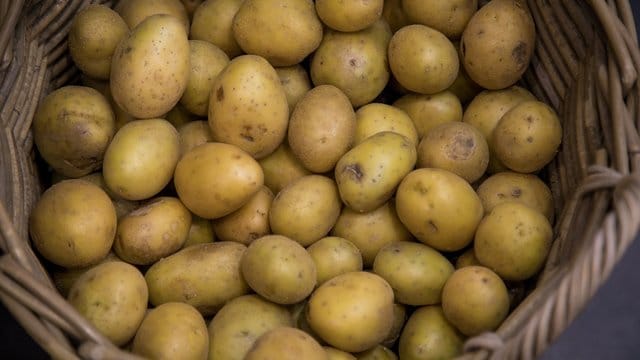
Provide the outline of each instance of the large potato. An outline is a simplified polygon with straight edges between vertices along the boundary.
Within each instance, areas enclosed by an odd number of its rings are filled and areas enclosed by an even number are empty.
[[[170,182],[180,154],[178,131],[167,121],[160,119],[149,119],[132,121],[126,124],[117,132],[106,151],[103,166],[103,177],[109,189],[119,197],[130,200],[140,200],[149,198],[157,194]]]
[[[390,199],[399,183],[413,168],[417,158],[415,145],[405,136],[393,132],[385,131],[376,134],[366,139],[341,157],[335,167],[335,178],[343,202],[354,210],[360,212],[372,211],[380,206]]]
[[[35,144],[44,160],[57,172],[68,177],[79,177],[90,173],[100,168],[102,164],[105,151],[115,133],[115,123],[114,114],[106,98],[97,91],[89,87],[73,86],[66,86],[53,91],[47,95],[38,107],[34,116],[32,127]]]
[[[148,290],[144,278],[138,269],[131,265],[120,261],[104,263],[93,268],[85,273],[75,282],[70,291],[67,299],[69,303],[99,331],[116,345],[123,345],[133,338],[140,324],[143,320],[147,308]]]
[[[191,150],[182,157],[175,168],[174,182],[179,198],[192,212],[201,217],[211,219],[222,217],[238,209],[248,201],[260,188],[263,184],[263,173],[258,163],[248,154],[234,145],[212,142],[203,144]]]
[[[317,276],[317,286],[332,278],[343,273],[354,271],[363,271],[363,265],[361,253],[353,243],[343,238],[330,236],[320,239],[307,248],[307,251],[311,256],[315,264]]]
[[[69,268],[84,267],[98,262],[108,254],[114,240],[117,221],[115,207],[105,192],[97,186],[86,181],[73,179],[63,181],[52,186],[44,192],[36,204],[30,216],[29,229],[33,245],[43,257],[57,265]]]
[[[265,157],[274,151],[286,136],[289,114],[287,98],[279,78],[275,70],[264,58],[254,55],[243,55],[233,59],[217,77],[212,87],[208,112],[208,119],[214,140],[235,145],[247,152],[257,159]]]
[[[356,128],[354,140],[355,146],[367,138],[379,132],[386,131],[390,131],[398,133],[407,137],[410,141],[416,145],[418,144],[418,134],[415,126],[410,116],[403,110],[393,106],[381,103],[370,103],[359,108],[356,113]]]
[[[472,241],[477,227],[483,216],[484,212],[481,201],[469,183],[462,178],[446,170],[430,168],[421,168],[413,171],[403,179],[397,190],[396,197],[396,210],[400,219],[410,232],[422,242],[438,250],[445,251],[454,251],[463,249]]]
[[[185,248],[170,256],[160,260],[151,266],[147,271],[145,275],[149,290],[149,301],[156,306],[169,302],[184,302],[193,306],[205,316],[212,315],[222,307],[227,301],[247,293],[249,289],[240,271],[240,261],[246,249],[244,245],[233,242],[216,242],[214,243],[198,244]]]
[[[327,355],[322,347],[315,339],[305,332],[296,328],[290,327],[280,327],[269,330],[259,337],[251,348],[247,353],[244,359],[249,360],[274,359],[285,360],[296,360],[300,359],[319,360],[327,360]]]
[[[190,70],[189,59],[189,44],[184,26],[178,19],[170,15],[161,14],[148,17],[134,29],[129,36],[122,40],[116,48],[112,60],[110,79],[111,92],[116,103],[125,111],[135,117],[144,119],[161,116],[173,108],[180,99],[187,85]]]
[[[144,20],[152,15],[161,14],[165,14],[173,16],[181,23],[188,35],[189,30],[189,19],[185,8],[181,2],[177,0],[128,0],[126,1],[119,2],[115,9],[122,17],[131,30],[137,26]]]
[[[209,325],[210,346],[209,355],[209,360],[242,360],[254,343],[261,335],[274,328],[293,325],[293,318],[286,307],[268,301],[257,295],[253,294],[238,297],[230,301],[214,316]]]
[[[393,106],[403,110],[409,115],[413,122],[418,134],[418,138],[422,139],[430,130],[436,126],[446,122],[461,121],[463,117],[463,109],[460,101],[451,91],[444,91],[439,93],[431,95],[417,94],[412,93],[402,96],[393,103]]]
[[[366,28],[381,18],[384,4],[384,0],[360,1],[324,0],[315,0],[315,6],[316,12],[324,24],[337,31],[348,32],[358,31]]]
[[[285,140],[273,153],[259,160],[259,162],[264,174],[264,184],[276,195],[286,186],[293,181],[307,175],[311,175],[310,171],[306,169],[295,155]]]
[[[231,58],[235,57],[241,54],[242,50],[235,39],[232,28],[233,20],[244,0],[206,0],[196,9],[193,15],[190,34],[191,39],[207,41],[217,46],[221,49]]]
[[[455,39],[460,37],[472,16],[476,11],[478,7],[478,0],[450,0],[446,1],[436,0],[402,0],[402,8],[410,22],[428,26],[439,31],[449,38]]]
[[[446,318],[440,306],[423,306],[414,311],[408,320],[400,337],[398,349],[400,358],[408,360],[432,360],[453,358],[461,354],[463,345],[464,338],[450,322]]]
[[[214,221],[214,229],[217,236],[221,241],[235,241],[248,245],[254,240],[270,233],[269,214],[274,196],[272,192],[266,186],[262,186],[241,208],[228,215]]]
[[[201,314],[194,308],[187,304],[176,302],[163,304],[149,311],[143,320],[134,338],[132,346],[132,353],[153,359],[166,360],[180,359],[189,360],[203,360],[207,358],[209,347],[209,339],[206,324]]]
[[[486,5],[482,7],[472,16],[463,32],[460,43],[463,64],[468,74],[476,83],[485,88],[493,90],[506,88],[516,83],[528,67],[535,45],[535,25],[524,0],[492,0]]]

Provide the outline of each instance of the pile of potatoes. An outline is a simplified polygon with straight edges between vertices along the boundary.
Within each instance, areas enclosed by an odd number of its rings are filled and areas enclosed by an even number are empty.
[[[56,287],[81,314],[115,344],[145,357],[160,359],[440,359],[460,355],[465,339],[497,328],[523,296],[526,284],[541,271],[553,239],[554,206],[550,189],[538,175],[557,153],[562,139],[561,125],[556,112],[517,84],[532,58],[536,31],[524,0],[493,0],[479,9],[476,0],[381,0],[359,1],[317,0],[127,0],[112,9],[92,4],[77,13],[68,36],[69,53],[82,74],[81,83],[62,87],[45,96],[35,114],[32,129],[39,154],[52,170],[52,185],[42,195],[29,217],[32,244],[51,267]]]

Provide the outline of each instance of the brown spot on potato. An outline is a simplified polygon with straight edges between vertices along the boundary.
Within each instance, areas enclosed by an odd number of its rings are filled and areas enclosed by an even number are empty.
[[[512,191],[512,196],[516,198],[519,198],[521,196],[522,192],[520,188],[514,188]]]
[[[528,61],[528,53],[526,43],[520,41],[512,51],[512,57],[518,66],[521,67],[526,66]]]
[[[533,142],[533,138],[530,136],[529,135],[526,139],[526,140],[528,143],[532,143]]]
[[[352,178],[357,181],[360,182],[364,175],[362,171],[362,169],[359,163],[353,163],[355,164],[350,164],[344,167],[343,172],[343,173],[346,172],[350,173]]]
[[[216,92],[216,97],[217,101],[222,101],[224,98],[224,90],[222,86],[221,87],[220,86]]]
[[[433,221],[434,220],[429,219],[427,222],[427,224],[429,228],[430,231],[434,233],[437,233],[439,230],[437,226]]]

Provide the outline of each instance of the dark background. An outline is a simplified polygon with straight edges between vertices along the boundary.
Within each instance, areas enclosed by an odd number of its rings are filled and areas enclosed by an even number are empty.
[[[635,240],[622,259],[616,266],[610,278],[599,290],[586,308],[541,357],[542,360],[595,359],[640,360],[640,237]],[[24,331],[3,306],[0,306],[0,351],[2,359],[48,359],[49,357]],[[640,1],[631,0],[637,28],[640,16]]]

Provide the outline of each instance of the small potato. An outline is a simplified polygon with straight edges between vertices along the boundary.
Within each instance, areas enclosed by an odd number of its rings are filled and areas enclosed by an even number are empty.
[[[455,268],[458,269],[468,266],[482,266],[482,265],[478,260],[475,254],[473,247],[471,247],[468,249],[458,257],[455,264]]]
[[[183,26],[187,35],[189,32],[189,18],[183,4],[177,0],[126,0],[128,1],[119,2],[115,9],[122,17],[131,30],[133,29],[144,20],[149,17],[156,14],[167,14],[176,18]]]
[[[262,186],[241,208],[228,215],[214,221],[214,230],[219,240],[224,241],[235,241],[247,245],[256,239],[271,233],[269,222],[269,214],[274,196],[272,192],[266,186]]]
[[[464,338],[450,322],[446,318],[440,306],[425,306],[419,308],[413,312],[405,326],[399,341],[399,353],[400,358],[408,360],[430,360],[454,358],[462,353]]]
[[[114,245],[114,251],[122,259],[130,264],[141,265],[150,265],[162,258],[170,255],[181,249],[188,236],[191,225],[191,212],[175,197],[158,197],[145,205],[131,212],[119,220]]]
[[[96,79],[109,79],[112,57],[117,44],[129,33],[129,28],[120,15],[108,7],[103,5],[92,4],[81,10],[74,16],[68,37],[69,53],[77,67],[85,74]]]
[[[117,346],[123,345],[133,338],[140,324],[143,320],[147,308],[148,290],[144,278],[138,269],[133,266],[121,261],[105,262],[93,268],[85,273],[75,282],[70,291],[67,299],[69,303],[101,333]]]
[[[376,256],[373,266],[373,271],[387,281],[394,290],[395,301],[405,304],[418,306],[436,304],[440,303],[442,288],[448,278],[454,271],[453,265],[439,252],[423,244],[411,242],[402,241],[392,243],[382,248]]]
[[[263,186],[263,173],[258,163],[248,154],[235,146],[228,144],[213,142],[203,144],[191,150],[182,157],[175,168],[174,182],[179,198],[194,214],[207,219],[215,219],[229,214],[241,207]]]
[[[192,220],[188,235],[186,240],[183,245],[183,248],[194,245],[199,244],[206,243],[210,243],[216,241],[215,235],[212,223],[211,221],[192,214]]]
[[[560,121],[554,110],[543,102],[537,101],[527,101],[521,103],[510,110],[502,117],[494,130],[492,137],[492,144],[497,158],[509,169],[522,173],[531,173],[539,171],[555,157],[562,140],[562,129]]]
[[[368,350],[356,354],[358,360],[397,360],[398,358],[396,354],[388,348],[380,344],[379,344]]]
[[[286,307],[268,301],[257,295],[253,294],[238,297],[225,304],[212,319],[209,325],[209,360],[243,360],[246,354],[260,336],[272,329],[285,326],[294,326],[293,318]]]
[[[384,4],[382,13],[382,17],[389,25],[392,33],[394,33],[401,28],[407,25],[409,25],[409,21],[407,15],[404,11],[400,0],[384,0]]]
[[[447,320],[452,324],[463,334],[467,336],[474,336],[486,331],[495,330],[507,316],[509,308],[509,297],[506,286],[500,277],[488,268],[481,266],[468,266],[457,270],[451,275],[445,284],[442,295],[442,309]]]
[[[446,90],[456,79],[459,69],[459,62],[457,52],[450,40],[438,31],[423,25],[416,24],[403,27],[394,34],[389,43],[388,52],[388,58],[391,71],[398,82],[408,90],[423,94],[434,94]]]
[[[279,77],[287,98],[287,100],[289,107],[289,113],[291,114],[299,100],[312,88],[312,85],[306,70],[302,65],[298,64],[286,67],[276,67],[275,69]]]
[[[310,0],[245,0],[240,7],[233,20],[233,33],[237,42],[246,53],[264,57],[274,66],[291,66],[299,63],[319,46],[323,33],[322,25],[314,9],[314,3]]]
[[[376,134],[366,139],[341,157],[335,168],[335,176],[341,198],[347,206],[358,212],[366,212],[374,210],[390,199],[399,183],[414,167],[417,155],[415,145],[405,136],[393,132],[385,131]]]
[[[184,302],[193,306],[204,316],[215,314],[225,303],[232,299],[247,293],[249,289],[240,271],[240,261],[246,249],[244,245],[233,242],[217,242],[193,245],[183,249],[172,255],[158,261],[149,268],[145,275],[149,290],[149,302],[155,306],[170,302]]]
[[[179,127],[178,131],[180,139],[180,153],[181,157],[197,146],[209,142],[213,142],[213,138],[211,134],[211,130],[207,122],[202,120],[188,122]]]
[[[306,359],[313,360],[327,360],[327,355],[319,343],[309,335],[301,330],[291,327],[280,327],[269,330],[259,337],[251,348],[247,353],[244,359],[249,360],[273,359],[290,360]]]
[[[320,85],[307,92],[297,104],[290,118],[287,139],[292,151],[304,166],[312,172],[317,173],[327,172],[334,168],[340,157],[350,149],[353,143],[356,127],[356,115],[346,95],[337,87],[330,85]]]
[[[478,5],[478,0],[451,0],[447,1],[431,0],[402,0],[402,7],[410,22],[425,25],[441,32],[450,39],[456,39],[460,37],[472,16],[477,11]]]
[[[327,354],[328,358],[328,360],[357,360],[357,358],[351,354],[347,352],[328,346],[323,346],[323,348]]]
[[[360,1],[323,0],[315,0],[315,6],[316,12],[324,24],[335,30],[343,32],[350,32],[362,30],[370,26],[381,17],[384,3],[384,0]]]
[[[39,105],[34,116],[32,127],[35,145],[43,158],[55,171],[65,176],[77,178],[97,170],[102,166],[104,154],[115,133],[115,123],[114,114],[107,99],[97,91],[89,87],[77,86],[64,86],[48,94]]]
[[[208,42],[200,40],[189,40],[190,52],[190,72],[187,84],[183,94],[179,101],[188,111],[198,116],[207,116],[208,112],[209,99],[212,87],[216,77],[229,62],[229,58],[223,50]]]
[[[276,71],[264,58],[254,55],[243,55],[233,59],[218,76],[213,85],[209,103],[208,118],[214,140],[234,145],[245,151],[258,160],[273,152],[280,144],[286,136],[289,117],[287,98]]]
[[[381,103],[370,103],[359,108],[356,113],[356,128],[354,140],[355,146],[367,138],[377,133],[384,131],[391,131],[403,135],[416,145],[418,144],[418,134],[413,122],[407,113],[403,110],[393,106]]]
[[[336,184],[332,179],[319,175],[308,175],[293,182],[279,192],[274,199],[268,214],[270,227],[273,233],[286,236],[306,247],[328,234],[338,218],[342,206]]]
[[[278,194],[282,189],[295,180],[312,173],[305,168],[291,150],[287,142],[283,142],[275,151],[266,157],[258,160],[264,174],[264,183],[274,194]]]
[[[377,275],[366,272],[349,272],[335,277],[321,285],[310,297],[306,314],[307,320],[315,332],[330,345],[344,351],[351,352],[359,352],[369,349],[384,340],[389,333],[393,324],[393,291],[387,282]]]
[[[179,157],[179,138],[178,131],[167,121],[160,119],[149,119],[132,121],[123,126],[116,134],[106,150],[103,165],[103,174],[105,182],[110,190],[118,196],[128,200],[140,200],[147,199],[157,194],[170,182]]]
[[[221,49],[227,54],[229,58],[233,58],[243,53],[235,38],[232,29],[233,20],[244,0],[206,0],[194,11],[191,25],[190,38],[194,40],[202,40],[207,41],[215,45]]]
[[[433,128],[441,124],[448,122],[461,121],[463,114],[462,106],[459,99],[450,91],[445,91],[433,95],[415,94],[408,94],[403,96],[394,102],[393,106],[403,110],[409,115],[413,122],[418,134],[418,138],[421,139]]]
[[[433,128],[429,132],[421,141],[417,149],[417,167],[424,168],[438,168],[447,170],[463,178],[471,184],[482,177],[486,170],[490,159],[489,148],[485,139],[481,132],[471,125],[459,121],[443,123]]]
[[[525,1],[519,0],[493,0],[481,8],[472,16],[462,34],[460,45],[462,56],[462,64],[471,78],[478,84],[487,89],[494,90],[506,88],[515,84],[527,69],[535,47],[535,24]]]
[[[125,111],[134,117],[144,119],[159,117],[167,112],[178,103],[188,83],[190,69],[189,44],[184,25],[174,16],[163,14],[157,14],[147,18],[130,32],[118,45],[113,54],[110,78],[111,93],[116,103]],[[134,2],[123,2],[120,4],[128,4]]]
[[[552,221],[554,213],[552,193],[549,188],[538,176],[530,174],[522,174],[508,171],[495,174],[482,182],[476,191],[482,202],[484,207],[485,213],[489,213],[496,205],[509,201],[517,201],[529,206],[545,215],[549,221]]]
[[[519,202],[505,202],[494,207],[479,224],[475,237],[474,246],[474,252],[479,262],[493,270],[505,280],[516,281],[525,280],[536,274],[542,267],[550,250],[553,234],[549,221],[539,212]]]
[[[207,358],[209,347],[209,338],[206,324],[201,314],[191,305],[177,302],[163,304],[149,311],[143,320],[134,338],[132,348],[132,353],[152,359],[167,359],[202,360]]]
[[[464,179],[446,170],[429,168],[423,168],[412,171],[404,178],[397,189],[396,198],[396,207],[398,216],[407,229],[423,243],[441,251],[456,251],[464,248],[472,241],[477,227],[483,216],[483,210],[482,203],[473,189]]]
[[[362,257],[357,247],[349,241],[343,238],[330,236],[320,239],[307,248],[307,251],[313,259],[316,268],[317,276],[317,284],[318,286],[330,279],[341,274],[353,271],[362,271],[363,267]]]
[[[278,235],[268,235],[255,240],[251,243],[242,259],[241,265],[243,277],[254,291],[268,300],[280,304],[293,304],[302,300],[312,292],[316,284],[316,269],[312,258],[303,247],[296,242],[284,236]]]
[[[105,192],[97,186],[84,180],[72,179],[62,181],[52,186],[45,191],[35,205],[29,220],[29,231],[34,246],[43,257],[57,265],[68,268],[85,267],[98,262],[108,254],[114,240],[117,221],[115,207]]]
[[[393,201],[389,201],[372,211],[361,213],[353,210],[347,207],[344,207],[334,227],[331,232],[332,235],[344,238],[348,240],[358,248],[363,258],[363,263],[365,267],[371,267],[379,250],[388,244],[398,241],[410,241],[412,236],[399,219],[396,213],[395,205]]]

